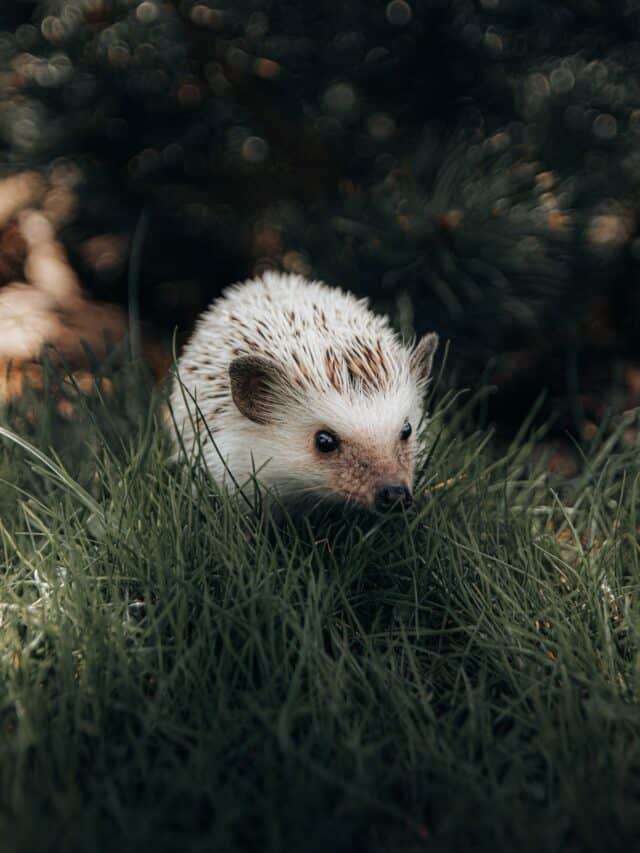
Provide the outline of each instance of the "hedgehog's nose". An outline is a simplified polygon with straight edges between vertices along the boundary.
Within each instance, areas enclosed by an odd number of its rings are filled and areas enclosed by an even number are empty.
[[[377,510],[384,512],[388,511],[392,509],[408,508],[412,505],[413,499],[410,490],[403,484],[395,483],[397,484],[383,484],[377,488],[375,499],[375,506]]]

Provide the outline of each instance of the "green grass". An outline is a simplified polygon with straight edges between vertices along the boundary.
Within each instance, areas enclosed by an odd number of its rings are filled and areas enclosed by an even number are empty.
[[[635,850],[640,829],[640,707],[638,502],[640,455],[617,435],[597,438],[579,477],[555,482],[531,463],[531,445],[523,439],[499,454],[483,432],[474,432],[474,406],[445,397],[435,421],[441,434],[422,477],[423,487],[454,479],[418,502],[411,516],[385,519],[360,514],[276,523],[219,494],[198,467],[171,468],[161,421],[139,378],[128,373],[117,381],[113,400],[91,399],[69,424],[44,407],[32,427],[21,417],[29,401],[8,412],[4,421],[47,454],[43,459],[3,437],[0,448],[0,850],[52,850],[336,851]]]

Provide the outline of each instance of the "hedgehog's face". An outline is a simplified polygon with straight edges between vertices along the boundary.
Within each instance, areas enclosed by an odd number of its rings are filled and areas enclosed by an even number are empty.
[[[370,412],[369,424],[362,421],[358,424],[343,422],[339,430],[327,427],[317,430],[312,437],[312,453],[314,467],[322,476],[324,489],[331,494],[367,507],[381,511],[410,507],[413,501],[412,490],[416,453],[416,444],[411,420],[420,414],[413,405],[413,413],[401,419],[397,418],[400,409],[395,411],[394,423],[377,424],[375,411]],[[327,419],[335,424],[335,419]]]
[[[399,355],[404,361],[399,380],[376,392],[364,387],[352,388],[348,394],[328,387],[320,391],[300,391],[277,364],[260,356],[239,357],[230,366],[232,396],[237,407],[251,423],[252,452],[258,465],[265,464],[260,477],[266,484],[276,486],[283,495],[331,497],[381,511],[409,507],[413,500],[414,471],[419,448],[418,429],[422,415],[422,399],[437,344],[437,336],[428,334],[412,352],[403,351]]]

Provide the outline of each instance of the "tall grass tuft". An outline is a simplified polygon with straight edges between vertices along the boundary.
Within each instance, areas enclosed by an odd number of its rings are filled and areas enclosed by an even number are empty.
[[[617,433],[598,437],[578,476],[556,481],[538,464],[527,429],[507,450],[498,450],[486,431],[474,429],[477,406],[452,395],[441,398],[433,424],[438,436],[421,475],[416,511],[397,518],[323,512],[308,520],[248,511],[246,503],[219,492],[198,463],[169,464],[169,445],[157,403],[138,376],[124,373],[108,402],[97,395],[80,403],[73,421],[64,423],[46,406],[31,425],[21,419],[28,401],[7,413],[0,448],[0,846],[1,850],[128,850],[319,851],[580,850],[633,849],[640,830],[640,709],[638,501],[639,453]]]

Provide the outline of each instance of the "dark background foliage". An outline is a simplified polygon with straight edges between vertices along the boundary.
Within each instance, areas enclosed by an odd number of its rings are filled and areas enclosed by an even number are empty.
[[[131,240],[143,211],[148,222],[141,249],[141,314],[156,330],[188,332],[198,312],[228,283],[273,267],[319,277],[369,296],[404,328],[435,329],[452,341],[456,368],[476,381],[489,360],[503,393],[502,406],[518,417],[545,384],[560,398],[585,381],[592,392],[602,385],[602,364],[638,356],[636,200],[640,169],[639,4],[634,0],[541,2],[537,0],[406,0],[293,3],[210,0],[21,0],[5,5],[0,40],[0,158],[5,174],[37,169],[57,192],[72,196],[55,227],[83,286],[95,299],[126,303]]]

